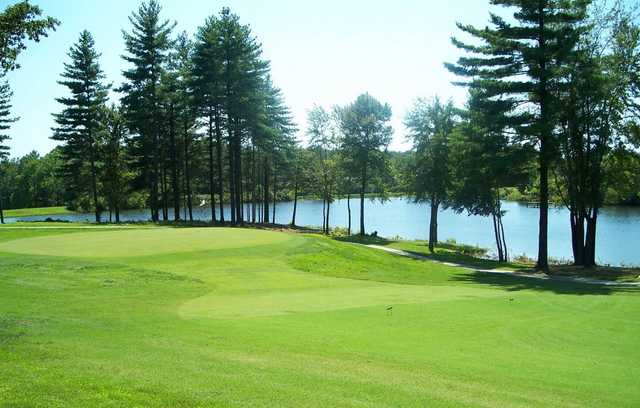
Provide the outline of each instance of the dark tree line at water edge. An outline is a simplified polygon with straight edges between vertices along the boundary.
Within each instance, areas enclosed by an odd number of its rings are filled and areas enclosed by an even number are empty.
[[[193,221],[194,207],[207,207],[212,224],[278,223],[296,225],[297,200],[303,196],[323,200],[322,231],[331,233],[331,205],[338,196],[348,199],[348,233],[366,234],[365,199],[385,199],[391,194],[403,194],[429,204],[428,247],[434,252],[438,244],[438,211],[444,207],[470,215],[490,217],[499,261],[509,260],[508,238],[504,231],[502,200],[516,198],[533,201],[540,207],[537,267],[548,269],[548,213],[551,202],[569,208],[575,264],[589,266],[595,265],[598,210],[606,203],[639,202],[640,170],[638,113],[640,49],[640,32],[632,10],[620,2],[576,0],[491,1],[493,8],[510,7],[516,12],[509,18],[493,13],[486,28],[457,24],[463,39],[453,38],[463,57],[445,66],[461,79],[455,84],[468,87],[468,100],[463,108],[437,98],[418,98],[404,118],[410,152],[390,152],[392,111],[390,105],[365,92],[344,106],[314,106],[308,113],[304,145],[281,90],[271,81],[270,62],[263,57],[261,43],[228,7],[205,19],[194,35],[177,31],[176,24],[164,19],[158,1],[148,0],[129,16],[130,25],[124,29],[123,84],[110,84],[101,68],[99,47],[88,30],[70,47],[59,82],[67,91],[56,99],[62,108],[55,114],[51,138],[60,144],[48,155],[9,159],[6,143],[11,128],[11,89],[5,80],[0,88],[0,219],[4,208],[56,205],[93,212],[97,221],[119,221],[122,208],[148,208],[151,221]],[[27,40],[41,39],[60,23],[27,2],[19,2],[2,12],[0,77],[19,67],[16,61]],[[287,199],[295,202],[292,220],[275,220],[278,202]],[[351,220],[352,205],[359,207],[359,220]]]

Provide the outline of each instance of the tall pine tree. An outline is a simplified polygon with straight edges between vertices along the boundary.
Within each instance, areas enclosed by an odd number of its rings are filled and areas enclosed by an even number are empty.
[[[149,203],[152,221],[159,221],[159,185],[161,181],[162,152],[161,128],[163,121],[162,112],[160,108],[161,99],[159,87],[162,70],[171,46],[170,34],[175,24],[160,20],[161,7],[156,0],[149,0],[141,5],[138,10],[129,19],[132,26],[131,32],[123,32],[127,54],[122,58],[133,66],[122,73],[126,80],[119,90],[123,95],[121,100],[130,131],[134,133],[131,138],[131,149],[140,177],[138,181],[149,193]]]
[[[463,84],[479,90],[485,99],[509,103],[505,113],[511,120],[510,125],[524,139],[536,144],[538,149],[540,209],[537,269],[548,270],[548,219],[549,197],[549,170],[556,151],[557,101],[555,96],[563,85],[563,69],[576,47],[581,31],[580,25],[586,17],[586,9],[591,0],[490,0],[492,5],[502,6],[514,10],[513,18],[508,20],[494,14],[490,15],[491,26],[483,28],[457,24],[460,29],[474,38],[478,43],[470,44],[454,39],[453,44],[472,55],[460,58],[457,64],[446,64],[453,73],[471,78],[470,82]]]
[[[66,86],[70,92],[69,96],[55,99],[65,107],[62,112],[54,115],[57,126],[51,139],[62,142],[63,171],[66,178],[73,182],[68,185],[78,198],[85,193],[90,194],[96,222],[100,222],[100,209],[98,186],[98,176],[101,159],[99,152],[99,132],[101,124],[101,113],[106,101],[108,87],[102,83],[104,76],[98,61],[100,54],[96,51],[92,35],[86,30],[80,34],[78,42],[70,48],[68,55],[71,61],[64,64],[64,70],[60,84]]]
[[[12,93],[8,82],[5,82],[0,85],[0,163],[7,159],[9,155],[9,148],[6,144],[6,141],[10,139],[9,135],[5,133],[10,129],[10,125],[18,119],[11,117],[11,101]],[[3,201],[3,191],[0,191],[0,223],[4,224]],[[4,175],[0,173],[0,178],[4,177]]]

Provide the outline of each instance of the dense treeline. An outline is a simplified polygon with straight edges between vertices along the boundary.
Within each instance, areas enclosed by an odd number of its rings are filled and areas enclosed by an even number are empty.
[[[92,212],[99,223],[107,210],[111,221],[119,222],[121,209],[148,207],[151,221],[193,220],[194,206],[208,208],[211,223],[295,223],[299,197],[313,197],[323,199],[322,232],[331,232],[331,206],[337,197],[347,198],[348,233],[366,234],[365,200],[371,197],[383,200],[391,194],[404,194],[429,205],[429,247],[433,252],[438,242],[438,212],[445,207],[464,214],[491,217],[499,261],[510,259],[501,202],[508,197],[536,201],[540,208],[537,267],[548,269],[548,213],[550,204],[564,205],[569,210],[575,263],[589,267],[595,264],[598,210],[605,204],[636,204],[640,203],[639,106],[640,29],[623,2],[577,0],[491,1],[492,5],[510,8],[515,13],[509,18],[493,14],[486,29],[458,24],[468,41],[453,39],[453,44],[466,54],[456,64],[445,64],[470,91],[464,108],[438,99],[418,99],[404,118],[410,152],[388,152],[392,136],[391,107],[365,92],[346,106],[314,107],[308,112],[305,146],[296,139],[298,130],[279,88],[272,82],[269,62],[263,57],[260,43],[249,27],[227,8],[205,19],[194,35],[176,32],[176,24],[164,19],[158,1],[146,0],[129,18],[131,26],[123,31],[125,45],[123,83],[112,87],[99,65],[101,56],[90,32],[84,30],[70,50],[59,83],[67,87],[67,94],[57,98],[63,109],[56,114],[52,138],[61,145],[44,158],[33,154],[8,161],[5,143],[12,122],[9,85],[0,86],[0,155],[3,160],[0,198],[11,207],[57,204]],[[9,41],[3,40],[3,72],[17,68],[15,60],[26,38],[37,39],[59,23],[51,18],[38,19],[41,10],[23,1],[1,15],[19,21]],[[276,220],[276,207],[282,199],[294,200],[292,220]],[[352,221],[351,208],[358,205],[360,218]]]

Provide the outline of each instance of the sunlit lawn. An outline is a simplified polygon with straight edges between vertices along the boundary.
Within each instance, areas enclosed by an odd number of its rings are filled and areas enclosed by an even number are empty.
[[[50,207],[28,208],[16,209],[4,210],[4,217],[23,217],[34,216],[51,215],[55,215],[72,214],[73,212],[62,206],[58,207]]]
[[[354,244],[310,235],[241,229],[199,228],[17,228],[0,228],[0,406],[417,406],[637,406],[640,402],[640,347],[640,294],[633,290],[549,282],[488,275],[426,261],[412,260]]]

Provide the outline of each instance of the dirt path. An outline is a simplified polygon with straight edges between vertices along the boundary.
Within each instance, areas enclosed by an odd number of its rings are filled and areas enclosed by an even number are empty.
[[[541,273],[534,274],[528,273],[523,273],[499,269],[493,270],[473,268],[465,265],[447,262],[441,262],[419,254],[413,253],[398,249],[377,245],[365,245],[371,248],[381,250],[401,256],[408,257],[413,259],[424,260],[440,263],[449,266],[460,267],[482,273],[513,276],[534,279],[556,281],[588,284],[610,286],[640,287],[640,282],[622,282],[599,280],[590,278],[563,276],[552,276]]]

